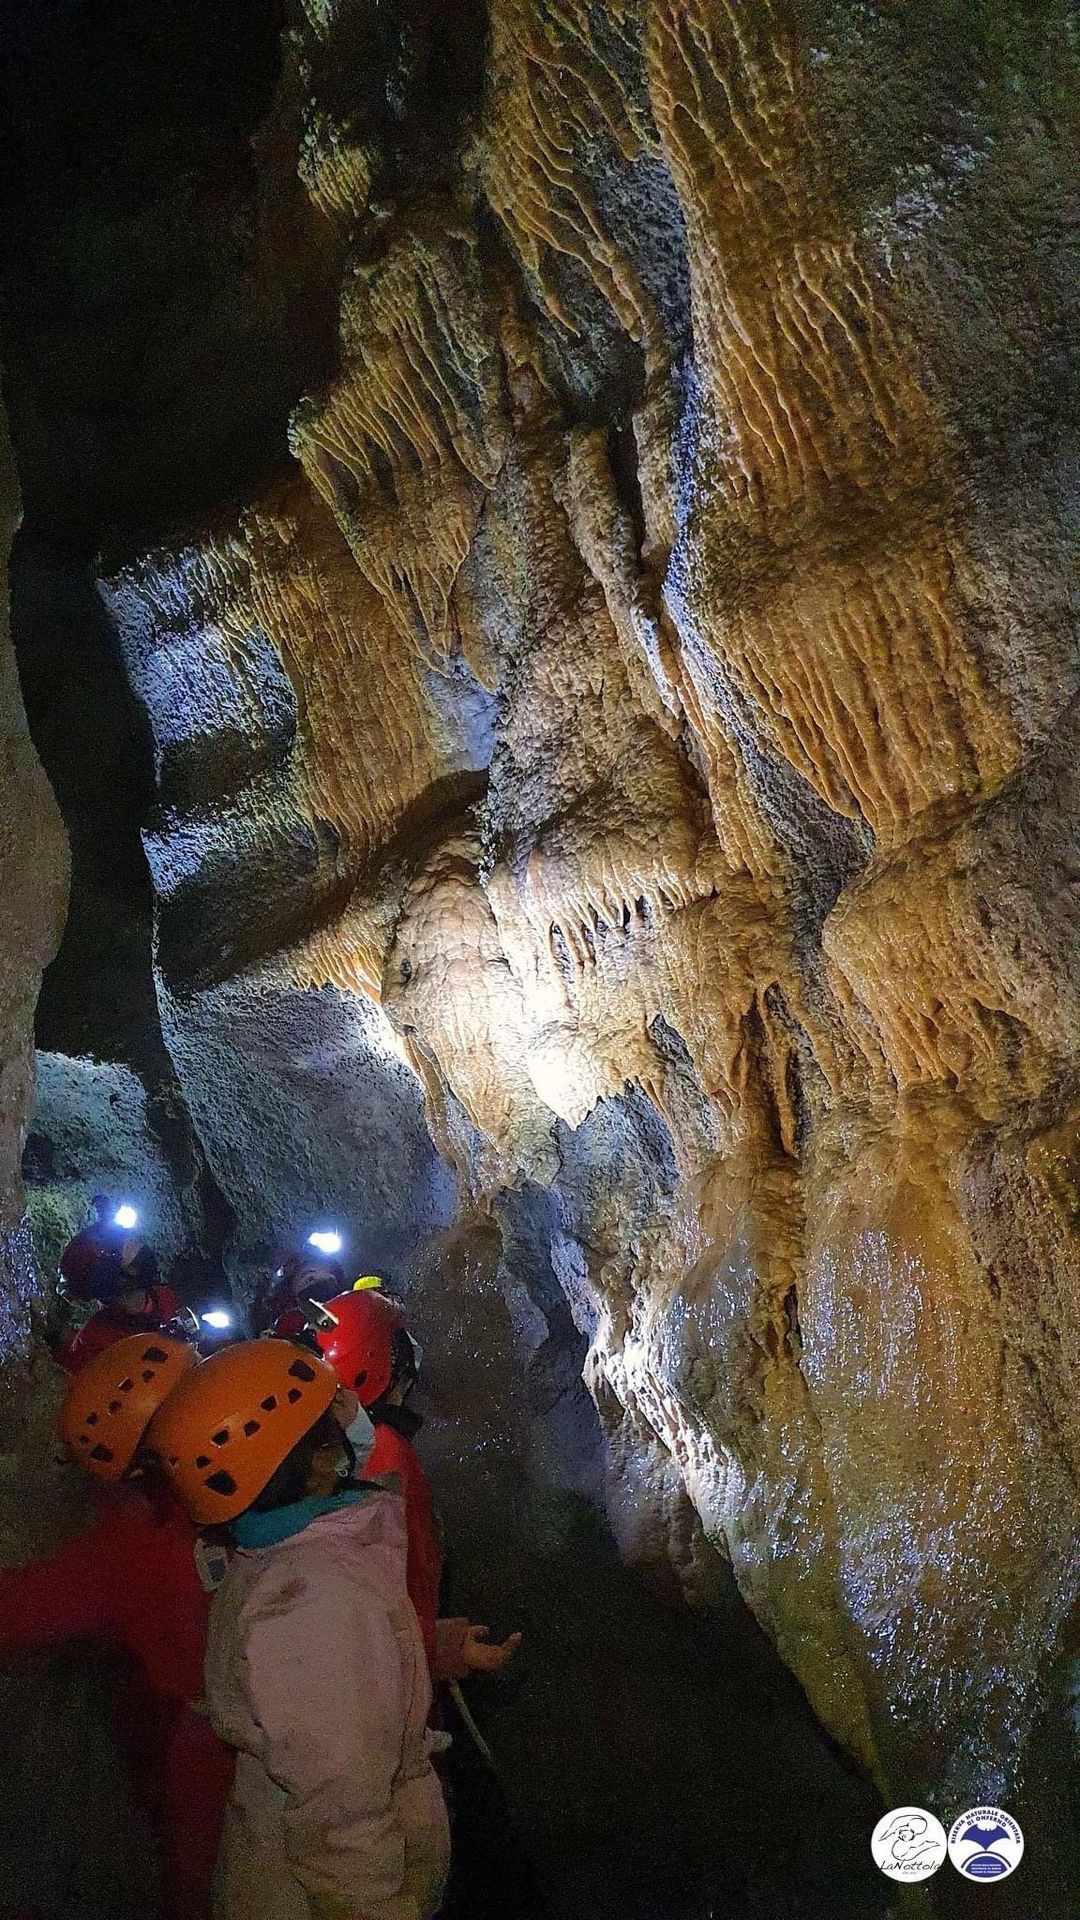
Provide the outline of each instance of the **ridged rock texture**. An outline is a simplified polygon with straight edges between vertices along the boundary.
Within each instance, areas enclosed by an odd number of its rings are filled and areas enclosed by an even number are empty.
[[[296,409],[278,480],[169,545],[107,564],[103,590],[154,733],[160,806],[150,832],[163,1029],[199,1137],[253,1259],[266,1232],[318,1203],[355,1220],[370,1250],[436,1298],[431,1266],[513,1274],[524,1212],[590,1387],[618,1469],[692,1594],[717,1550],[828,1728],[897,1800],[951,1814],[986,1798],[1061,1824],[1068,1746],[1058,1663],[1080,1589],[1080,951],[1074,426],[1066,360],[1075,318],[1075,47],[1064,3],[796,5],[776,0],[494,0],[481,11],[307,0],[291,22],[277,116],[295,132],[301,179],[343,262],[338,373]],[[1015,1912],[1070,1910],[1033,1864]],[[396,1166],[367,1144],[389,1130],[401,1143]]]

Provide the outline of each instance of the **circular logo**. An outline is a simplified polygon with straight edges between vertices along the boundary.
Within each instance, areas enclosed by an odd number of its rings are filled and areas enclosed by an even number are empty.
[[[977,1806],[966,1811],[952,1826],[948,1840],[948,1852],[953,1865],[965,1878],[977,1882],[991,1882],[1008,1876],[1018,1866],[1024,1851],[1023,1834],[1017,1822],[1005,1810],[992,1806]]]
[[[875,1828],[871,1842],[871,1850],[876,1864],[883,1873],[894,1880],[908,1882],[925,1880],[938,1870],[945,1860],[948,1844],[944,1828],[934,1816],[923,1809],[903,1806],[884,1815]]]

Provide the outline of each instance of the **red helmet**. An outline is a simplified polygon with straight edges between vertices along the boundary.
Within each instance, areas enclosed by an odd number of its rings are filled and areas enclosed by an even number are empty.
[[[55,1355],[58,1363],[73,1375],[98,1354],[131,1335],[157,1329],[175,1338],[193,1343],[198,1326],[185,1313],[179,1296],[169,1287],[148,1288],[148,1310],[143,1313],[131,1313],[112,1306],[101,1307],[81,1328],[63,1340]]]
[[[309,1325],[309,1314],[297,1304],[278,1315],[273,1322],[270,1333],[274,1338],[295,1340],[308,1331]]]
[[[274,1274],[275,1283],[294,1297],[313,1291],[328,1282],[343,1289],[347,1283],[345,1270],[337,1260],[308,1248],[287,1254]]]
[[[59,1267],[68,1297],[81,1301],[107,1299],[124,1290],[124,1239],[116,1234],[108,1234],[99,1229],[89,1228],[79,1233],[68,1243],[60,1257]]]
[[[390,1388],[395,1368],[395,1350],[406,1331],[405,1315],[400,1307],[376,1291],[347,1292],[320,1306],[319,1323],[313,1329],[319,1351],[333,1368],[343,1386],[356,1392],[363,1407],[371,1407]]]

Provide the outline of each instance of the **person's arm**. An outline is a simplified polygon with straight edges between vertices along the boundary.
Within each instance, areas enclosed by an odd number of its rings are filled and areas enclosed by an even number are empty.
[[[420,1462],[410,1448],[402,1446],[397,1464],[405,1507],[407,1542],[406,1582],[409,1596],[419,1620],[433,1680],[441,1678],[437,1626],[442,1560],[441,1548],[436,1536],[430,1488]]]
[[[490,1630],[486,1625],[475,1624],[462,1617],[442,1617],[436,1621],[435,1650],[432,1678],[437,1683],[456,1683],[476,1673],[499,1673],[508,1666],[521,1644],[523,1636],[520,1632],[513,1633],[502,1643],[491,1643]]]
[[[66,1542],[52,1557],[34,1560],[18,1569],[0,1569],[0,1663],[6,1663],[21,1654],[79,1637],[111,1631],[108,1561],[111,1532],[99,1522],[88,1532]]]
[[[407,1834],[393,1806],[393,1785],[400,1766],[407,1711],[402,1654],[389,1614],[376,1596],[334,1565],[320,1566],[316,1577],[301,1581],[293,1569],[283,1569],[281,1585],[262,1590],[245,1622],[245,1689],[250,1710],[266,1738],[259,1758],[286,1796],[283,1818],[287,1854],[319,1920],[423,1920],[427,1911],[406,1888]]]

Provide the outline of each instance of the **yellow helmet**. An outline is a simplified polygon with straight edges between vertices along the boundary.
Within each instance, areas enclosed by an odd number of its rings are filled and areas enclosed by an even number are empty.
[[[382,1287],[382,1278],[377,1275],[369,1274],[357,1278],[353,1284],[352,1291],[358,1292],[367,1290],[378,1289]]]

